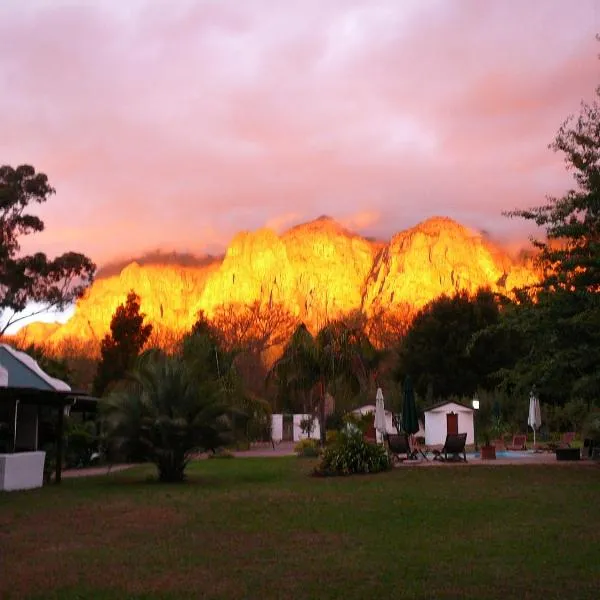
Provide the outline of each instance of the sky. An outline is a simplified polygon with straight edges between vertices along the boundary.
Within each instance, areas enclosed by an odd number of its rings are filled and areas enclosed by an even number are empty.
[[[58,193],[36,212],[45,220],[47,230],[24,241],[23,250],[58,254],[68,250],[83,251],[99,264],[156,250],[221,253],[236,232],[268,226],[280,231],[326,213],[363,235],[384,239],[433,215],[446,215],[509,244],[522,244],[530,230],[526,223],[502,217],[502,210],[542,204],[547,194],[560,194],[572,183],[561,157],[547,148],[567,115],[578,112],[581,99],[592,100],[599,77],[600,0],[378,0],[176,0],[1,0],[0,5],[0,164],[28,164],[47,174]]]

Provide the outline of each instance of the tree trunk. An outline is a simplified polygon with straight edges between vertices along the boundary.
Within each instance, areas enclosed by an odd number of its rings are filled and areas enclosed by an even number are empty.
[[[325,388],[324,381],[321,379],[319,387],[320,393],[320,414],[319,418],[320,430],[320,442],[322,447],[325,447],[326,441],[325,405]]]

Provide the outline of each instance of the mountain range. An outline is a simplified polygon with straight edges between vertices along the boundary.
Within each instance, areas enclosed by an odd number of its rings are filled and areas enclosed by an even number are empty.
[[[280,235],[269,229],[237,233],[222,257],[208,257],[191,260],[188,254],[179,262],[172,254],[167,261],[159,254],[143,263],[132,261],[101,270],[97,279],[78,302],[73,316],[63,325],[34,323],[23,329],[21,336],[31,341],[55,344],[67,339],[98,340],[108,331],[111,318],[117,306],[124,302],[129,291],[134,290],[141,298],[142,309],[157,330],[175,337],[190,329],[201,310],[209,317],[225,305],[279,305],[315,330],[325,322],[357,310],[369,317],[377,314],[419,309],[434,298],[461,290],[473,293],[482,286],[510,295],[511,290],[534,282],[536,278],[532,265],[515,259],[480,234],[446,217],[433,217],[409,229],[397,233],[387,242],[370,240],[348,230],[330,217],[321,218],[293,227]]]

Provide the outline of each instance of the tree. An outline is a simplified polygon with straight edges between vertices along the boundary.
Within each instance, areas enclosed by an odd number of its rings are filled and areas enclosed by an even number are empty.
[[[397,381],[401,381],[410,376],[419,395],[423,397],[429,392],[436,398],[457,395],[461,396],[473,394],[478,387],[490,387],[493,383],[490,378],[498,370],[510,363],[512,340],[506,335],[498,332],[485,338],[477,338],[473,347],[472,340],[477,333],[498,323],[500,316],[499,302],[489,290],[480,290],[473,299],[465,292],[460,292],[451,297],[444,295],[427,304],[417,315],[398,349]]]
[[[340,379],[352,382],[358,390],[361,379],[374,370],[375,352],[367,337],[362,331],[348,328],[343,321],[335,321],[326,325],[313,337],[304,324],[299,325],[284,350],[283,354],[271,369],[270,378],[274,378],[280,386],[280,393],[287,394],[295,392],[311,393],[316,390],[318,400],[316,408],[321,426],[321,444],[325,443],[326,394],[334,383]]]
[[[104,337],[101,343],[101,356],[93,386],[94,395],[101,396],[111,384],[123,378],[134,363],[148,339],[152,331],[152,324],[144,324],[145,314],[140,313],[140,298],[132,289],[127,297],[126,303],[118,306],[112,318],[110,326],[111,332]]]
[[[227,406],[224,400],[223,389],[213,374],[210,343],[205,338],[199,341],[204,343],[203,360],[196,360],[192,366],[179,355],[169,356],[156,349],[147,350],[137,359],[135,368],[128,373],[125,387],[113,392],[104,400],[101,408],[109,440],[122,452],[141,451],[142,457],[151,461],[157,466],[160,482],[180,482],[184,480],[186,467],[194,453],[218,448],[229,441],[230,422],[227,416]]]
[[[513,210],[505,215],[529,220],[545,230],[546,240],[532,239],[533,244],[540,251],[537,259],[542,275],[538,285],[522,291],[518,308],[507,315],[506,327],[519,332],[530,340],[529,351],[520,357],[513,372],[507,374],[508,380],[522,388],[535,383],[543,394],[561,401],[573,397],[586,398],[589,403],[600,396],[600,234],[600,86],[596,91],[596,99],[590,104],[583,103],[578,118],[570,117],[561,126],[550,149],[564,154],[567,169],[573,174],[575,186],[559,198],[549,198],[545,204],[526,210]]]
[[[199,379],[209,377],[218,383],[229,411],[233,433],[241,435],[249,441],[259,438],[270,439],[271,410],[269,404],[257,395],[249,391],[239,371],[239,363],[246,355],[238,349],[229,349],[225,347],[221,333],[201,311],[191,332],[182,339],[178,354]]]
[[[15,168],[5,165],[0,168],[0,336],[12,325],[33,315],[50,310],[62,310],[81,295],[91,282],[96,268],[93,262],[83,254],[68,252],[51,260],[43,253],[21,256],[20,237],[43,231],[44,223],[40,218],[26,212],[30,204],[43,204],[55,191],[49,184],[46,174],[36,172],[32,166],[24,165]],[[32,304],[37,304],[38,308],[25,315],[22,313]]]

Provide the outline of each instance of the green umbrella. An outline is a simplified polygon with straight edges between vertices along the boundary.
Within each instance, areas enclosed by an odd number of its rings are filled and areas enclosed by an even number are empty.
[[[404,384],[403,393],[403,400],[402,423],[403,430],[409,435],[413,435],[419,431],[419,425],[415,400],[415,396],[414,391],[410,377],[407,376]]]

